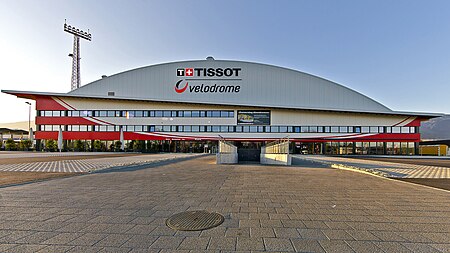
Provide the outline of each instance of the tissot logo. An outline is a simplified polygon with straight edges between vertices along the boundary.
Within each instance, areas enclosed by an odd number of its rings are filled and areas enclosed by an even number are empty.
[[[230,82],[239,82],[243,80],[240,77],[241,68],[177,68],[176,73],[177,77],[185,77],[185,79],[181,79],[176,83],[174,88],[177,93],[182,93],[186,92],[193,93],[239,93],[241,86],[234,84],[230,84]],[[220,84],[221,81],[224,84]],[[182,84],[186,81],[184,85]]]

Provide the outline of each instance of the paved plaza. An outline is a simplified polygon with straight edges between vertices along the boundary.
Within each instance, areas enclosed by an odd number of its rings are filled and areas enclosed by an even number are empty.
[[[327,168],[287,167],[252,165],[216,165],[214,156],[206,156],[175,163],[149,165],[141,169],[91,174],[5,188],[0,189],[0,252],[228,252],[232,251],[249,252],[271,251],[279,252],[450,252],[450,193],[413,184],[383,179],[353,172]],[[219,212],[225,216],[225,222],[216,228],[195,232],[174,231],[165,226],[165,220],[172,214],[188,210],[206,210]]]
[[[80,173],[96,171],[114,167],[142,164],[157,162],[173,159],[178,159],[201,155],[202,154],[174,153],[148,154],[146,155],[128,155],[120,157],[106,157],[96,158],[96,156],[101,156],[105,153],[89,153],[21,153],[26,157],[47,157],[49,161],[39,162],[23,162],[16,163],[0,164],[0,171],[5,171],[12,172],[16,171],[27,172],[61,172]],[[0,154],[0,159],[19,157],[21,154]],[[78,156],[88,156],[88,159],[75,160],[71,159]],[[56,161],[51,158],[65,156],[67,160],[60,160]]]
[[[425,165],[423,164],[409,164],[397,162],[391,162],[372,160],[368,160],[355,158],[309,155],[295,155],[296,159],[304,160],[331,165],[331,164],[335,164],[353,167],[359,169],[364,169],[376,172],[380,172],[388,177],[397,178],[432,178],[437,179],[450,178],[450,167],[436,166]],[[401,158],[396,160],[401,161]],[[412,163],[415,161],[409,160]],[[448,162],[450,164],[450,160],[447,160]]]

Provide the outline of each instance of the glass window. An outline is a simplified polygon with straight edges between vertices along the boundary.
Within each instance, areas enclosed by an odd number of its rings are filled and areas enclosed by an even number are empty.
[[[155,111],[155,117],[163,117],[163,112],[161,111]]]
[[[199,132],[200,127],[198,126],[192,126],[192,132]]]
[[[52,131],[52,126],[50,125],[44,125],[44,131]]]
[[[220,127],[218,126],[212,126],[212,132],[219,132],[220,131]]]
[[[400,133],[401,129],[400,127],[392,127],[392,133]]]
[[[149,132],[155,132],[155,126],[151,125],[150,127],[149,125]]]
[[[102,117],[106,117],[107,115],[107,111],[103,111],[103,110],[99,112],[99,116]]]
[[[53,113],[53,117],[60,117],[61,115],[61,111],[53,111],[52,115]]]
[[[171,132],[177,132],[177,126],[171,126]]]
[[[83,132],[87,131],[87,125],[80,125],[79,130],[79,131],[83,131]]]
[[[184,127],[184,132],[191,132],[192,131],[192,127],[188,125],[187,125],[185,126]]]
[[[149,117],[155,117],[155,111],[149,111]]]
[[[149,112],[147,111],[143,111],[143,117],[149,117]]]
[[[309,131],[309,127],[307,126],[302,126],[301,128],[301,132],[304,133],[308,133]]]
[[[220,128],[220,132],[228,132],[228,126],[221,126]]]
[[[200,117],[205,117],[206,115],[206,111],[200,111]]]
[[[137,125],[136,127],[135,125],[135,131],[138,132],[142,132],[142,126],[141,125]]]
[[[384,127],[378,127],[378,133],[384,133]]]
[[[206,126],[206,132],[211,132],[212,131],[212,127],[210,126]]]
[[[317,127],[318,126],[310,126],[309,128],[309,132],[313,133],[317,133],[318,132]]]
[[[177,111],[171,111],[171,117],[177,117]]]
[[[212,111],[206,111],[206,117],[212,117]]]
[[[79,116],[84,117],[91,117],[92,115],[92,111],[82,110],[84,111],[79,111]]]
[[[296,133],[300,133],[300,127],[296,126],[295,128],[294,126],[294,132]]]
[[[114,117],[115,115],[115,111],[107,111],[107,116],[110,117]]]
[[[370,131],[369,132],[370,128],[366,126],[362,127],[361,128],[361,132],[364,133],[369,133]]]
[[[199,117],[200,116],[200,112],[198,111],[192,111],[192,117]]]
[[[166,125],[162,127],[163,132],[170,132],[171,128],[172,127]]]
[[[253,133],[257,132],[257,126],[250,126],[250,132]]]
[[[386,127],[386,133],[391,133],[392,131],[392,127]]]
[[[126,126],[126,131],[131,132],[135,131],[134,130],[134,126],[133,125],[130,125]]]
[[[329,126],[325,126],[324,128],[324,132],[326,133],[330,133],[331,129]]]
[[[352,132],[357,133],[361,133],[361,127],[359,126],[357,126],[353,128],[354,131]]]
[[[192,116],[192,112],[190,111],[184,111],[184,117],[191,117]]]
[[[280,126],[279,128],[279,132],[283,132],[283,133],[287,132],[287,126]]]
[[[348,131],[348,127],[344,126],[340,126],[342,127],[339,127],[339,132],[342,133],[347,133]]]
[[[135,111],[135,117],[143,117],[143,111]]]
[[[115,126],[113,126],[109,125],[109,127],[108,125],[106,131],[110,132],[114,132],[115,130]]]
[[[234,116],[234,111],[229,111],[229,117],[233,118]]]
[[[416,128],[414,127],[410,127],[410,133],[416,133]]]
[[[242,132],[242,126],[236,126],[236,132]]]
[[[271,127],[271,132],[279,132],[279,127],[277,126],[271,126],[270,129]]]
[[[72,126],[71,125],[67,125],[67,131],[72,131]],[[41,131],[43,131],[42,125],[41,127]]]
[[[264,126],[258,126],[258,132],[264,132]]]
[[[246,133],[250,132],[250,127],[248,126],[243,126],[243,132],[247,132]],[[277,128],[278,130],[278,127]]]
[[[370,129],[370,133],[377,133],[378,131],[378,127],[375,127],[371,126]]]
[[[212,111],[212,117],[220,117],[220,111]]]
[[[44,111],[46,117],[52,117],[52,111]]]
[[[318,126],[317,132],[322,133],[324,132],[324,127],[322,126]]]
[[[199,126],[199,131],[201,132],[205,132],[205,126]]]
[[[339,131],[339,127],[336,126],[332,126],[331,128],[331,132],[334,133],[338,133]]]
[[[163,111],[163,117],[171,117],[171,111]]]
[[[234,132],[234,126],[228,126],[229,131],[228,129],[229,132]]]
[[[220,117],[228,117],[228,111],[220,111]]]
[[[73,125],[72,127],[72,131],[79,131],[80,130],[80,126],[78,125]]]
[[[402,127],[401,129],[401,133],[409,133],[410,128],[408,127]]]

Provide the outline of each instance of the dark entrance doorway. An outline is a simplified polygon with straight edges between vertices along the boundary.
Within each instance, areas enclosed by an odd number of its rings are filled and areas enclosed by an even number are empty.
[[[260,162],[261,144],[263,143],[257,142],[236,142],[235,144],[237,147],[238,157],[238,161],[241,162]]]

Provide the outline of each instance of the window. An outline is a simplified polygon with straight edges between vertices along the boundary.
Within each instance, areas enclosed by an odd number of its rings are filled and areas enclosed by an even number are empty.
[[[318,126],[310,126],[309,128],[309,132],[312,133],[317,133],[318,132],[317,127]]]
[[[236,126],[236,132],[242,132],[242,126]]]
[[[127,126],[126,127],[126,131],[130,132],[134,132],[134,126],[133,125],[129,125]]]
[[[348,127],[344,126],[346,127],[341,126],[340,128],[339,126],[339,132],[342,133],[347,133],[348,131]]]
[[[184,126],[184,132],[191,132],[192,131],[192,127],[190,126]]]
[[[200,115],[200,111],[192,111],[192,117],[199,117]]]
[[[229,117],[233,118],[234,116],[234,111],[229,111]]]
[[[219,132],[220,131],[220,127],[218,126],[212,126],[212,132]]]
[[[141,125],[137,125],[136,127],[135,125],[135,131],[138,132],[142,132],[142,126]]]
[[[53,117],[60,117],[61,115],[61,111],[53,111],[52,115],[53,113]]]
[[[107,117],[114,117],[115,115],[115,111],[107,111]]]
[[[361,133],[361,127],[359,126],[357,126],[353,128],[355,130],[352,132],[357,133]]]
[[[163,112],[161,111],[155,111],[155,117],[163,117]]]
[[[171,129],[170,126],[163,126],[162,128],[163,132],[170,132]]]
[[[171,117],[177,117],[177,111],[171,111]]]
[[[163,117],[171,117],[172,113],[171,111],[163,111]]]
[[[228,117],[228,111],[221,111],[220,113],[220,117]]]
[[[401,127],[401,133],[410,133],[410,127]]]
[[[115,126],[107,126],[107,127],[106,131],[111,132],[115,131]]]
[[[272,133],[273,132],[277,132],[275,133],[279,132],[279,127],[277,126],[271,126],[270,128]]]
[[[143,111],[143,117],[149,117],[149,111]]]
[[[296,133],[300,133],[300,127],[296,126],[295,128],[294,126],[294,132]]]
[[[212,111],[212,117],[220,117],[220,111]]]
[[[361,128],[362,133],[369,133],[370,131],[369,132],[370,128],[366,126],[365,126]]]
[[[324,132],[326,133],[330,133],[331,129],[329,126],[325,126],[327,127],[324,127]]]
[[[401,132],[401,128],[399,127],[392,127],[392,133],[400,133]]]
[[[151,117],[155,117],[155,111],[149,111],[149,116]]]
[[[143,111],[135,111],[135,117],[143,117]]]
[[[228,126],[221,126],[220,132],[228,132]]]
[[[72,131],[80,131],[80,126],[78,125],[73,125],[72,127]]]
[[[191,117],[192,116],[192,112],[190,111],[184,111],[184,117]]]
[[[87,131],[87,125],[82,125],[80,126],[79,127],[79,131],[83,131],[83,132]]]
[[[44,125],[44,131],[52,131],[52,126],[50,125]]]
[[[339,131],[339,127],[336,126],[332,126],[331,128],[331,132],[334,133],[338,133]]]
[[[378,131],[378,127],[370,127],[370,133],[377,133]]]
[[[283,133],[287,132],[287,126],[280,126],[279,128],[279,132],[283,132]]]
[[[199,132],[200,127],[198,126],[192,126],[192,132]]]
[[[250,129],[249,129],[251,133],[253,133],[257,132],[258,129],[257,126],[250,126]]]
[[[52,111],[44,111],[46,117],[52,117],[53,115],[52,116]]]
[[[307,126],[302,126],[301,128],[301,132],[304,133],[308,133],[309,131],[309,127]]]
[[[206,111],[200,111],[200,117],[206,117]]]

